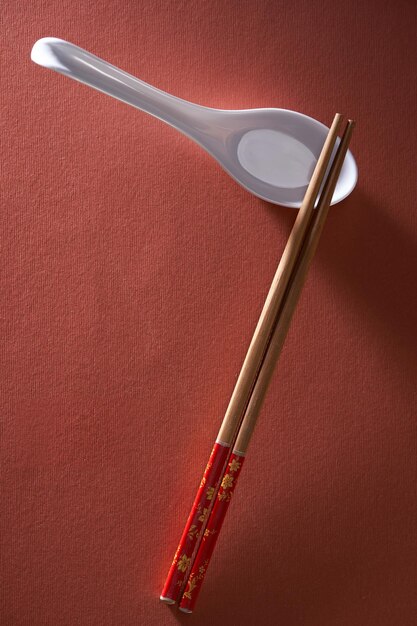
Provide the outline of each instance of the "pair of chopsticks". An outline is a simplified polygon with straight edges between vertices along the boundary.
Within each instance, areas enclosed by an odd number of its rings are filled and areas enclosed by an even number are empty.
[[[317,163],[270,289],[218,435],[160,597],[162,601],[172,604],[178,601],[180,610],[188,613],[192,612],[208,567],[212,553],[240,473],[254,427],[276,363],[280,353],[327,216],[333,194],[348,147],[355,122],[348,121],[327,176],[327,171],[342,122],[342,115],[336,114]]]

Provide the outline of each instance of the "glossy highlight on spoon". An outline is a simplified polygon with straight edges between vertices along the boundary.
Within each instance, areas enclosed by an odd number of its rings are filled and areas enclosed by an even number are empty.
[[[268,129],[250,130],[242,136],[238,146],[237,153],[239,161],[243,168],[260,180],[277,187],[292,188],[307,185],[309,181],[317,161],[315,156],[308,147],[290,135],[279,131]]]

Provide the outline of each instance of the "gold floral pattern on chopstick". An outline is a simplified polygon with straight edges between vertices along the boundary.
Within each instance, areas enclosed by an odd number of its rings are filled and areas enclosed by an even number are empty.
[[[198,527],[195,525],[191,525],[190,529],[189,527],[188,536],[191,541],[192,540],[198,537]]]
[[[202,522],[203,523],[207,520],[209,512],[209,508],[204,508],[201,515],[199,516],[198,521]]]
[[[179,571],[186,572],[190,565],[191,561],[191,557],[187,557],[187,556],[184,552],[178,562],[177,567]]]
[[[191,597],[192,592],[197,585],[197,581],[195,577],[193,576],[194,577],[190,577],[190,578],[187,585],[187,589],[184,593],[184,596],[190,599],[191,599],[192,595]]]
[[[224,492],[219,492],[217,496],[219,501],[224,501],[229,502],[232,496],[232,492],[230,491],[222,491]]]
[[[208,564],[208,560],[206,560],[203,565],[200,566],[198,570],[198,574],[193,573],[190,577],[188,581],[186,590],[183,595],[190,600],[192,599],[192,593],[197,586],[198,582],[203,580],[206,570]]]
[[[241,465],[241,463],[235,459],[233,459],[229,464],[230,471],[233,472],[237,472],[239,469]]]
[[[180,604],[180,608],[192,610],[202,584],[221,526],[239,477],[244,459],[233,452],[227,465],[227,469],[220,486],[219,491],[214,499],[214,505],[211,511],[206,528],[203,533],[201,542],[194,560]]]
[[[222,481],[221,486],[224,489],[228,489],[232,487],[234,479],[234,477],[229,474],[225,474]]]
[[[192,564],[192,556],[204,533],[205,525],[211,510],[220,483],[223,470],[226,464],[230,451],[229,447],[216,442],[213,448],[202,479],[185,528],[176,552],[161,594],[164,600],[177,600],[179,595],[179,588],[178,581],[182,580],[184,585],[188,578],[188,574]]]

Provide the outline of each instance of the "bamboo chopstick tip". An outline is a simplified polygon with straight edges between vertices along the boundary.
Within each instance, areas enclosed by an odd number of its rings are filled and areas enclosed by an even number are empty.
[[[334,117],[332,125],[336,128],[340,127],[344,119],[344,114],[338,113],[336,113]]]

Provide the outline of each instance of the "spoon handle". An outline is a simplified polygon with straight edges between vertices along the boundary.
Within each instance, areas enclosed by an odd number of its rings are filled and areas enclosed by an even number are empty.
[[[150,114],[169,124],[193,139],[200,142],[202,133],[212,110],[189,102],[166,93],[117,68],[111,64],[73,44],[60,39],[47,37],[39,40],[32,47],[31,58],[35,63],[65,75]]]

